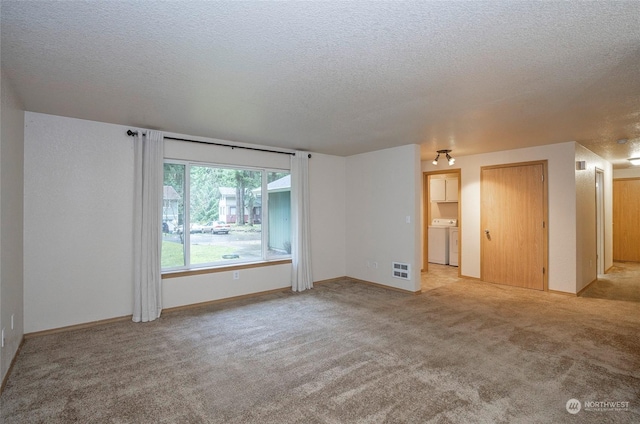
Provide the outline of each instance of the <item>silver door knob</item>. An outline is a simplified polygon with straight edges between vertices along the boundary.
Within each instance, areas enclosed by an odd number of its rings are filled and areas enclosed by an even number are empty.
[[[484,231],[486,235],[487,233],[487,236],[490,232],[490,230],[489,229],[485,229]]]

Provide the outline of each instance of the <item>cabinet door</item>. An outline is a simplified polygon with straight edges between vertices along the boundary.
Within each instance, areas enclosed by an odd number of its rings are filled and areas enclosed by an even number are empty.
[[[442,202],[446,200],[446,183],[444,179],[436,179],[430,178],[430,202]]]
[[[448,202],[457,202],[458,200],[458,181],[457,177],[452,179],[445,179],[446,183],[446,196],[445,200]]]

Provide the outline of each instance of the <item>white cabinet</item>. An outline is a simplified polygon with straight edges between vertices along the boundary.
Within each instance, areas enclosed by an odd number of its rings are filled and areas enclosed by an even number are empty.
[[[445,181],[446,188],[445,193],[446,191],[445,201],[450,202],[458,202],[458,178],[446,178]]]
[[[430,202],[458,202],[458,178],[450,178],[440,179],[430,178]]]
[[[446,184],[444,179],[435,179],[431,178],[430,183],[430,198],[431,202],[441,202],[445,201],[446,195]]]

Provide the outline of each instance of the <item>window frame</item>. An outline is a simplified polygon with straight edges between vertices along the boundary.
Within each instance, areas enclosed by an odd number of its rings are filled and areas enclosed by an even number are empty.
[[[166,278],[187,275],[195,275],[210,272],[215,272],[256,267],[286,263],[292,263],[291,253],[269,258],[269,215],[268,174],[271,172],[291,174],[291,170],[286,168],[261,167],[214,163],[200,161],[163,158],[163,170],[165,164],[184,165],[184,182],[182,203],[183,207],[183,259],[184,265],[171,267],[161,267],[161,274]],[[238,261],[234,260],[211,262],[200,264],[191,264],[191,234],[190,230],[191,222],[191,166],[236,170],[245,170],[261,173],[261,200],[260,204],[261,212],[261,260],[254,260]]]

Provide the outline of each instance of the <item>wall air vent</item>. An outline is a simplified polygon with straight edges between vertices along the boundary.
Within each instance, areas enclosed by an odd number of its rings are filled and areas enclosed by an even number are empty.
[[[396,262],[392,262],[392,277],[406,280],[410,280],[410,265],[405,263]]]

